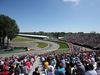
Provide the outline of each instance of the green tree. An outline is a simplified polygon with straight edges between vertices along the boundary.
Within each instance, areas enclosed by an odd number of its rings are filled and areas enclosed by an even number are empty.
[[[16,21],[7,16],[3,15],[0,15],[0,30],[1,42],[2,40],[1,44],[4,45],[5,45],[5,37],[7,37],[7,46],[9,42],[8,40],[10,39],[10,40],[17,36],[18,32],[19,34],[19,29],[17,23],[16,25]]]

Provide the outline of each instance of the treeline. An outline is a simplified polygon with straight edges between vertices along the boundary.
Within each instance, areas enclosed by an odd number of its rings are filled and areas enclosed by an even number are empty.
[[[35,35],[39,35],[52,36],[58,38],[58,37],[62,37],[68,34],[85,34],[87,33],[81,32],[75,33],[69,32],[65,33],[67,32],[45,32],[41,31],[39,32],[20,32],[20,34],[26,34]],[[95,32],[91,32],[87,34],[94,34],[100,35],[100,34]]]
[[[19,28],[17,24],[16,25],[16,21],[8,16],[4,15],[1,14],[0,17],[0,46],[5,46],[6,43],[8,47],[9,41],[10,40],[16,37],[19,32]],[[7,38],[7,42],[5,42],[5,38]]]

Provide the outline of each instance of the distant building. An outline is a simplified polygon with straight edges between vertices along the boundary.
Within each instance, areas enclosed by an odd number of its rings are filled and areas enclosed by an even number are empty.
[[[47,36],[39,35],[35,35],[23,34],[18,34],[18,36],[23,37],[31,38],[35,39],[48,40],[55,40],[57,39],[51,36]]]

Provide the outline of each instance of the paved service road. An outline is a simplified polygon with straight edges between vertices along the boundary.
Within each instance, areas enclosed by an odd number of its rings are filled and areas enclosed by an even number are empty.
[[[17,45],[23,45],[31,47],[33,46],[34,50],[34,51],[25,52],[17,53],[4,54],[0,54],[0,58],[1,56],[4,57],[10,56],[13,55],[18,55],[31,54],[41,54],[45,53],[56,50],[59,48],[59,45],[53,42],[46,41],[40,40],[36,40],[38,41],[33,41],[34,42],[43,42],[48,44],[48,47],[44,48],[42,48],[42,49],[35,46],[38,44],[32,43],[32,40],[31,42],[17,42]],[[16,45],[16,43],[15,42],[11,43],[13,42],[10,43]],[[32,44],[32,45],[31,46],[31,44]]]

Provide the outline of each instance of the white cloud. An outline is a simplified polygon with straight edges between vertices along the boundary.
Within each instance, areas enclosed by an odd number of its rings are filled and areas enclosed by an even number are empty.
[[[76,4],[73,6],[77,6],[79,4],[80,0],[62,0],[65,2],[74,2]]]

